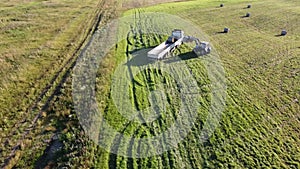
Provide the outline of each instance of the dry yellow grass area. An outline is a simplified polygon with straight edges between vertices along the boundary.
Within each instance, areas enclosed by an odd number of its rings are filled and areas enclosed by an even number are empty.
[[[44,117],[42,107],[47,107],[47,103],[56,95],[58,90],[72,68],[72,64],[76,61],[77,54],[83,45],[88,39],[93,27],[98,20],[101,10],[105,10],[104,6],[105,2],[100,0],[98,1],[89,0],[85,1],[58,0],[40,1],[34,1],[11,0],[0,2],[0,71],[0,148],[0,164],[4,162],[9,166],[17,161],[19,156],[31,154],[33,150],[29,151],[25,151],[27,145],[35,145],[34,139],[30,139],[31,144],[26,144],[24,140],[25,136],[31,138],[29,130],[32,130],[36,124],[41,124],[37,120],[40,116]],[[37,152],[42,151],[45,145],[37,144],[36,148]],[[23,151],[19,152],[20,144]],[[53,131],[54,127],[48,127]],[[30,158],[36,158],[35,154]]]
[[[77,1],[63,1],[53,0],[51,1],[5,1],[0,3],[1,16],[0,29],[0,37],[1,41],[0,46],[0,72],[1,78],[0,82],[1,86],[0,91],[1,95],[0,100],[1,106],[0,111],[15,111],[21,109],[18,105],[26,97],[31,94],[36,96],[40,92],[37,87],[42,84],[48,84],[53,75],[57,72],[59,67],[68,59],[83,37],[93,17],[100,2],[96,1],[87,1],[83,2]],[[11,104],[14,102],[18,104]]]

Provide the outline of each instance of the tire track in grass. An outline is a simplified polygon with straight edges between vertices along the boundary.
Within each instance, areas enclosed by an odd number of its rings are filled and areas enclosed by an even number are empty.
[[[204,86],[208,86],[209,83],[205,82],[199,82],[199,79],[203,79],[198,77],[205,77],[206,74],[203,71],[199,71],[199,69],[196,69],[200,67],[200,68],[204,66],[197,66],[200,62],[199,63],[199,59],[192,59],[187,63],[191,63],[187,65],[189,66],[190,72],[197,81],[198,85],[202,87]],[[201,165],[198,163],[197,163],[195,159],[198,159],[197,155],[199,152],[198,148],[196,151],[198,153],[191,153],[194,151],[189,151],[187,155],[189,156],[187,158],[189,159],[191,167],[196,168],[197,168]],[[198,132],[193,132],[192,136],[192,140],[198,138],[196,139],[201,139],[197,136],[202,134],[198,133],[199,131],[200,133],[201,129],[196,129],[194,128],[193,130]],[[185,147],[184,149],[189,149],[188,145],[190,144],[186,143],[182,145],[186,146]],[[198,75],[199,73],[200,72],[200,75]],[[200,90],[199,92],[201,92]],[[196,63],[196,66],[195,64]]]
[[[148,81],[147,78],[148,80],[147,75],[155,84],[156,82],[154,81],[156,81],[154,77],[152,76],[153,72],[153,69],[149,68],[151,69],[147,69],[152,71],[147,71],[143,73],[142,74],[144,81],[145,79],[146,85],[149,91],[150,88],[147,82]],[[147,166],[151,164],[151,160],[149,163],[149,158],[148,156],[148,160],[144,159],[138,159],[138,165],[139,167],[137,168],[141,168],[141,166]],[[159,127],[164,125],[162,121],[160,119],[159,122],[160,124],[157,126]],[[167,160],[165,159],[164,161],[163,159],[162,162]],[[140,10],[139,13],[141,12]],[[161,160],[157,160],[160,161],[161,161]],[[139,33],[141,33],[140,31]],[[148,43],[150,43],[149,41]],[[156,158],[155,159],[156,161]]]
[[[175,99],[172,100],[172,97],[170,97],[169,89],[172,89],[176,86],[171,87],[170,85],[169,87],[165,87],[164,90],[166,94],[170,101],[169,103],[170,105],[170,110],[167,111],[166,114],[170,114],[170,115],[160,119],[159,121],[160,131],[158,132],[163,132],[164,129],[165,131],[165,127],[163,126],[168,126],[178,118],[180,118],[176,112],[177,112],[174,107],[174,101]],[[161,156],[163,164],[161,165],[165,166],[169,166],[170,168],[174,168],[175,166],[174,157],[176,157],[172,154],[172,150],[169,150],[162,154]],[[163,74],[159,74],[159,76],[163,76],[166,81],[166,83],[173,84],[173,82],[174,82],[172,78],[165,78],[170,76],[164,76]],[[166,141],[166,137],[165,135],[165,140],[163,141]]]
[[[186,167],[184,163],[183,164],[183,160],[180,154],[179,149],[179,145],[171,151],[173,151],[173,152],[175,163],[175,167],[173,168],[189,168],[187,167]],[[180,144],[182,144],[181,142]]]
[[[151,69],[153,70],[152,72],[148,72],[148,76],[155,75],[154,77],[157,77],[153,79],[155,84],[157,84],[161,83],[161,79],[158,78],[164,75],[159,71],[161,70],[157,69],[154,69],[156,70]],[[170,125],[169,123],[164,120],[165,119],[167,119],[167,116],[163,117],[161,116],[165,116],[162,114],[159,116],[163,118],[161,118],[158,119],[159,127],[159,131],[156,132],[162,133],[164,129],[162,128],[164,128],[169,125]],[[171,164],[172,164],[170,159],[169,158],[169,153],[167,152],[165,152],[166,156],[163,155],[162,158],[162,162],[164,162],[170,165]],[[166,88],[163,88],[163,90],[166,94],[167,92]],[[169,114],[170,112],[166,110],[167,111],[163,113],[165,114]],[[166,137],[164,137],[164,142],[166,141]],[[164,163],[163,165],[165,166]],[[162,144],[164,144],[163,142]]]
[[[152,78],[148,75],[154,70],[150,68],[152,67],[149,67],[149,68],[143,71],[140,69],[141,74],[142,78],[142,80],[146,86],[145,87],[147,88],[147,92],[151,88],[148,83],[149,82],[148,77]],[[151,165],[151,159],[149,162],[149,158],[151,157],[146,157],[148,158],[139,159],[135,160],[135,161],[138,166],[138,168],[142,168],[142,166],[150,167],[148,166]],[[137,32],[139,33],[139,37],[142,38],[143,38],[142,33],[141,31]],[[137,29],[141,30],[141,26],[143,26],[140,24],[135,24],[139,26]],[[139,152],[140,151],[141,151],[140,147],[137,147]],[[139,17],[141,17],[140,12],[138,9],[139,15]],[[136,133],[137,132],[138,132],[142,129],[137,129]],[[155,84],[155,79],[151,79]],[[146,134],[145,138],[146,137],[150,136],[147,134]],[[143,43],[146,41],[140,41]],[[143,44],[143,46],[146,46],[146,44]],[[150,158],[154,158],[156,161],[156,158],[152,157]],[[141,19],[142,18],[139,18],[139,22]],[[148,131],[151,132],[149,129]],[[140,146],[140,145],[141,144],[137,145]],[[148,126],[147,128],[149,128]],[[147,133],[149,132],[145,132]]]
[[[203,64],[202,65],[199,58],[197,59],[192,59],[186,62],[190,70],[190,72],[197,81],[198,86],[200,86],[201,99],[198,101],[200,101],[202,106],[204,106],[204,111],[208,111],[209,104],[205,104],[210,101],[206,99],[208,98],[207,97],[210,92],[206,90],[208,89],[203,90],[202,91],[203,87],[209,87],[211,83],[206,80],[208,78],[207,75],[203,69]],[[189,158],[191,162],[190,162],[193,168],[198,168],[206,164],[199,162],[201,163],[197,162],[204,157],[199,156],[202,145],[193,146],[189,143],[196,140],[201,140],[204,138],[200,138],[201,132],[201,124],[203,125],[205,117],[199,116],[198,115],[199,119],[195,124],[195,125],[192,129],[192,133],[188,139],[188,143],[185,143],[190,146],[186,148],[190,148],[192,149],[188,152],[189,154]],[[221,76],[217,74],[221,74],[221,72],[218,72],[220,73],[215,72],[216,74],[214,75]],[[203,114],[203,108],[201,108],[202,112]],[[201,69],[198,68],[202,68],[201,72]],[[195,148],[198,147],[200,148]],[[197,153],[192,153],[195,152]],[[198,141],[197,142],[198,145]]]
[[[201,133],[201,128],[197,127],[196,128],[196,123],[194,127],[193,127],[191,132],[192,132],[190,136],[191,136],[191,138],[187,138],[188,143],[189,142],[191,148],[192,149],[188,152],[192,154],[193,162],[193,167],[196,168],[200,168],[202,167],[203,155],[201,152],[202,148],[203,145],[199,143],[199,140],[203,139],[199,137]],[[199,121],[198,123],[200,123]]]
[[[122,137],[120,134],[119,136],[115,136],[115,137],[112,144],[113,146],[110,151],[111,151],[109,157],[109,168],[114,169],[115,167],[116,169],[118,165],[117,161],[118,157],[118,155],[113,152],[117,152],[119,148],[119,146],[121,142]],[[124,131],[127,128],[124,128],[123,133]]]
[[[13,160],[16,155],[16,152],[21,149],[21,145],[25,145],[24,144],[23,142],[26,137],[36,126],[37,121],[42,117],[42,112],[48,108],[50,103],[53,99],[53,98],[59,94],[63,84],[65,83],[76,63],[77,56],[79,52],[80,52],[90,36],[96,30],[100,23],[102,15],[99,13],[101,12],[100,8],[103,4],[102,3],[106,1],[102,1],[98,3],[99,8],[96,9],[95,13],[95,17],[93,20],[93,25],[86,31],[90,33],[88,33],[84,36],[82,40],[77,47],[72,55],[53,77],[50,82],[50,84],[45,87],[34,102],[27,108],[27,112],[32,112],[36,111],[38,112],[34,117],[29,125],[22,133],[17,142],[13,147],[12,145],[12,150],[7,158],[5,158],[4,163],[1,167],[5,168],[6,166],[10,164],[11,160]],[[39,104],[41,104],[42,103],[43,105],[40,110],[34,110],[37,109]],[[21,122],[21,124],[16,126],[26,125],[25,124],[27,123]],[[50,96],[46,96],[48,95],[46,94],[50,92],[51,92]],[[43,103],[42,102],[45,98],[45,102]],[[15,134],[15,131],[11,132]]]
[[[175,164],[173,160],[173,158],[176,156],[172,153],[173,151],[171,150],[167,152],[165,153],[167,154],[162,155],[162,159],[164,164],[162,165],[170,164],[167,166],[175,166]],[[176,119],[176,118],[180,118],[181,117],[177,117],[178,113],[177,115],[175,111],[173,111],[173,118]],[[160,121],[160,125],[158,126],[164,126],[164,124],[168,124],[166,122],[162,121]],[[168,83],[168,80],[166,80],[166,83]],[[170,82],[170,84],[173,84],[173,82]],[[189,166],[191,166],[190,164]],[[185,149],[186,151],[186,148]]]
[[[175,165],[172,161],[175,156],[170,152],[167,152],[165,153],[161,156],[163,164],[164,165],[170,164]],[[162,119],[159,121],[159,125],[157,125],[161,128],[170,122],[167,122],[171,120],[169,119],[170,120],[164,119],[166,120]],[[149,72],[145,72],[149,74],[148,76],[150,76],[150,78],[153,73],[153,70],[152,72],[148,71]],[[173,117],[175,117],[178,115],[174,114],[173,113]],[[142,162],[138,162],[141,163],[142,166],[143,162]],[[164,138],[166,139],[166,135]],[[129,49],[128,47],[127,49]],[[190,161],[192,161],[191,159]]]
[[[135,90],[134,92],[135,86],[136,85],[133,81],[132,86],[133,86],[132,89],[134,100],[135,105],[135,109],[139,110],[137,109],[139,109],[137,101],[139,99],[136,97]],[[135,27],[132,28],[139,29],[137,28],[136,28],[138,20],[139,20],[137,14],[138,16],[137,11],[135,11],[135,16],[134,14],[135,18],[134,19]],[[130,79],[134,79],[133,73],[132,72],[131,67],[132,66],[128,65],[129,75],[130,73]],[[131,61],[129,60],[132,59],[131,55],[128,54],[131,52],[127,51],[126,52],[127,62]],[[146,122],[146,121],[143,117],[141,113],[138,113],[138,117],[139,117],[141,121]],[[134,39],[135,43],[137,39],[137,36],[135,33]],[[128,51],[129,47],[129,45],[127,48]],[[142,123],[146,125],[148,124]]]
[[[132,52],[132,47],[134,51],[136,47],[137,39],[136,24],[134,25],[130,25],[131,30],[127,33],[126,42],[126,55],[127,63],[132,59],[130,52],[131,54]],[[127,165],[127,168],[134,168],[135,159],[131,158],[125,158],[121,156],[111,153],[109,159],[109,164],[110,168],[114,168],[117,167],[120,162],[123,164]],[[135,89],[137,84],[134,80],[133,73],[129,64],[127,64],[127,69],[128,69],[129,73],[130,79],[132,79],[131,87],[130,89],[133,94],[134,105],[135,109],[138,109],[139,107],[137,100]],[[111,147],[111,152],[118,152],[122,141],[122,137],[117,135],[114,139],[113,144],[117,147]],[[134,135],[129,142],[129,144],[127,147],[127,151],[128,155],[132,155],[132,148],[135,139]],[[138,113],[138,118],[142,120],[140,121],[145,121],[145,120],[141,114],[142,113]],[[137,20],[137,12],[135,11],[134,18],[135,23]],[[122,130],[121,134],[124,134],[125,130],[127,129],[128,125]],[[131,34],[133,34],[133,42],[131,42],[132,37]],[[136,131],[127,131],[130,132],[137,132],[137,128]]]
[[[142,168],[141,169],[145,168],[149,168],[149,164],[152,162],[150,160],[151,156],[148,157],[140,158],[139,157],[137,164],[138,164],[138,168]],[[154,148],[151,145],[150,147],[151,143],[149,143],[147,147],[143,147],[139,146],[141,145],[139,141],[137,148],[138,152],[150,152],[148,151]],[[147,127],[146,129],[142,128],[139,128],[137,132],[139,133],[138,136],[140,138],[147,137],[151,136],[149,134],[149,132],[147,132]]]
[[[178,96],[176,98],[176,95],[172,95],[172,93],[176,91],[171,91],[168,89],[172,89],[176,88],[174,79],[170,78],[168,77],[170,76],[164,76],[162,73],[161,75],[164,79],[167,82],[165,83],[171,85],[169,86],[165,86],[165,90],[163,91],[166,91],[167,98],[169,99],[170,109],[171,112],[167,112],[173,115],[171,116],[170,117],[172,123],[172,121],[174,122],[177,118],[181,118],[177,116],[180,115],[177,113],[178,111],[176,107],[173,106],[175,106],[174,102]],[[174,150],[169,150],[165,153],[167,157],[166,159],[164,155],[163,157],[165,164],[169,164],[167,165],[171,167],[169,168],[176,168],[177,165],[176,165],[175,161],[177,161],[177,156],[175,155],[174,154]],[[170,123],[168,122],[161,121],[161,126],[164,126],[165,124],[170,125]],[[166,119],[169,119],[167,116]],[[173,86],[170,84],[174,84]],[[173,101],[172,99],[173,97]],[[178,153],[176,154],[178,155]]]
[[[173,168],[177,168],[176,165],[175,161],[176,161],[175,157],[176,157],[173,152],[173,150],[169,150],[168,152],[167,150],[168,155],[169,163],[170,168],[172,169]]]
[[[135,141],[135,137],[131,137],[131,141],[130,139],[129,144],[127,151],[128,156],[127,159],[128,157],[127,162],[127,168],[132,169],[136,168],[137,164],[136,159],[132,158],[133,156],[133,152],[134,154],[133,150],[135,145],[134,146]]]
[[[121,164],[119,167],[124,168],[125,163],[126,165],[126,167],[129,168],[135,168],[137,165],[140,169],[139,165],[140,166],[145,166],[145,161],[143,160],[138,159],[134,158],[130,158],[130,157],[134,157],[136,155],[140,152],[143,152],[139,146],[142,145],[136,142],[137,141],[136,138],[140,138],[149,136],[147,131],[144,129],[145,125],[139,125],[141,126],[136,126],[131,130],[127,132],[132,132],[135,134],[131,135],[131,138],[129,142],[126,141],[128,140],[122,140],[120,141],[124,141],[122,148],[126,149],[127,146],[127,156],[128,157],[117,156],[117,160],[115,161],[118,161],[117,164]],[[137,152],[133,151],[136,149],[137,146]],[[125,129],[124,130],[120,133],[124,133]],[[137,163],[139,162],[143,162],[141,164]],[[126,143],[127,144],[129,145],[126,146]],[[137,144],[139,145],[134,145]],[[117,166],[119,165],[115,165]],[[144,167],[140,167],[142,168]],[[137,154],[134,154],[135,153]]]
[[[179,154],[182,159],[182,161],[184,165],[185,168],[191,168],[192,164],[188,154],[188,149],[185,142],[186,141],[182,142],[178,145]]]
[[[140,143],[141,142],[136,142],[138,141],[134,138],[140,138],[147,137],[149,136],[149,132],[142,127],[137,127],[137,129],[136,129],[129,145],[127,151],[131,156],[135,153],[136,153],[136,156],[139,152],[143,152],[143,150],[141,150]],[[146,161],[144,160],[149,158],[151,157],[146,157],[144,158],[127,158],[127,168],[145,168],[145,166],[149,166],[149,163],[152,161],[146,160]],[[137,151],[134,151],[135,150]]]
[[[184,149],[186,152],[184,153],[185,158],[183,158],[189,160],[185,163],[187,164],[188,162],[188,165],[192,167],[193,165],[193,161],[191,155],[188,151],[188,148],[186,142],[184,142],[181,144],[185,147],[180,149]],[[176,79],[177,83],[176,81],[177,87],[176,87],[179,93],[184,92],[186,91],[183,91],[183,87],[184,86],[188,84],[184,84],[187,83],[188,83],[188,82],[182,79]],[[170,70],[179,77],[176,78],[182,78],[187,77],[186,73],[191,73],[188,71],[182,72],[181,68],[180,71],[180,72],[176,69],[172,69]],[[169,151],[168,154],[168,159],[167,161],[170,165],[172,160],[172,158],[171,160],[172,156]],[[184,82],[179,85],[178,81],[182,82]],[[186,113],[190,112],[189,111],[187,107],[187,112],[184,113]],[[188,106],[188,103],[185,104]],[[186,132],[190,132],[188,131],[183,131]],[[178,117],[176,118],[181,118],[179,117]],[[184,155],[182,154],[181,154],[182,156]],[[182,86],[180,85],[184,85]]]
[[[191,135],[188,136],[191,136],[187,138],[186,141],[189,146],[190,151],[188,151],[188,155],[192,166],[190,167],[195,168],[201,168],[201,166],[198,161],[203,158],[200,156],[199,158],[200,152],[200,147],[203,146],[196,143],[202,139],[199,137],[201,134],[202,128],[205,121],[200,121],[200,119],[196,121],[190,132],[191,132]],[[206,78],[206,74],[198,68],[202,68],[203,67],[199,60],[200,59],[194,59],[189,62],[187,62],[187,66],[189,67],[191,73],[196,80],[198,85],[200,86],[200,90],[203,85],[207,86],[208,85],[210,84],[204,80],[205,76]],[[195,127],[199,125],[199,122],[201,127]],[[201,93],[201,95],[204,95],[206,93]],[[208,111],[208,106],[207,104],[207,110],[205,111]],[[204,101],[204,99],[201,99],[201,101]],[[201,103],[202,106],[205,103]],[[202,79],[200,78],[198,77],[202,77]],[[193,71],[197,70],[196,71],[196,72]]]

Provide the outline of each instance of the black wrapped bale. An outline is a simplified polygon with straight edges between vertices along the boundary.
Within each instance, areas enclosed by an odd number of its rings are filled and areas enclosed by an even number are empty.
[[[224,28],[224,33],[228,33],[230,29],[228,28]]]
[[[252,15],[250,13],[246,13],[246,17],[250,17]]]
[[[224,4],[220,4],[220,7],[224,7]]]
[[[282,30],[281,32],[281,36],[285,36],[287,33],[287,31],[286,30]]]
[[[252,6],[250,4],[246,7],[248,8],[251,8]]]

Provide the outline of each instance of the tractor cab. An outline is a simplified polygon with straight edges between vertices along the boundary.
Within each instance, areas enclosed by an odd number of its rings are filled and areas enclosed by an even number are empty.
[[[179,39],[183,38],[184,36],[184,32],[183,31],[178,29],[174,29],[172,32],[172,37],[173,37],[178,40]]]
[[[174,43],[178,40],[184,37],[184,32],[183,31],[178,29],[174,29],[172,32],[172,35],[168,37],[167,42],[166,40],[166,44],[170,44]]]

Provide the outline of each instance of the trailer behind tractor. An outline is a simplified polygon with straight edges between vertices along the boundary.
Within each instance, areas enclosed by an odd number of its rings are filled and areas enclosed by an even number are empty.
[[[205,55],[209,53],[210,53],[211,49],[210,44],[207,42],[202,42],[197,38],[190,36],[184,36],[184,32],[182,30],[176,29],[172,31],[172,35],[168,38],[168,40],[162,43],[150,51],[148,52],[147,56],[152,59],[163,59],[173,52],[175,48],[179,47],[182,43],[184,43],[195,42],[196,46],[194,47],[193,52],[197,54],[197,56]]]

